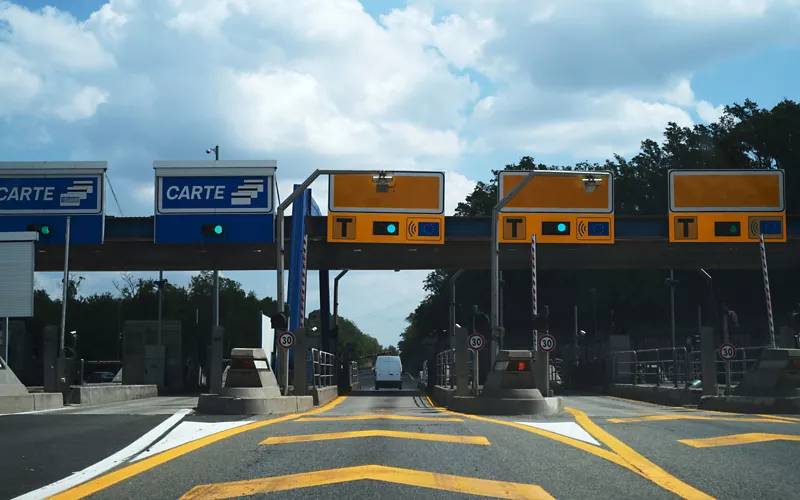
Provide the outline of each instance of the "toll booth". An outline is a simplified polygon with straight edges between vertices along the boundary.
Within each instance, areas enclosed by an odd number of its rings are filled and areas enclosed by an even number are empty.
[[[123,360],[122,383],[126,385],[154,384],[170,392],[181,392],[184,388],[184,374],[185,364],[182,358],[182,326],[180,321],[168,320],[162,320],[160,346],[158,340],[158,321],[125,321],[123,328]]]

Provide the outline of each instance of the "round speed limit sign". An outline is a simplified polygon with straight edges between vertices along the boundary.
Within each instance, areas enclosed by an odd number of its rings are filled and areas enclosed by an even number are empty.
[[[279,337],[279,343],[281,347],[285,349],[289,349],[293,347],[295,343],[295,337],[292,332],[286,332],[282,333]]]
[[[485,338],[481,334],[475,333],[468,336],[468,346],[470,350],[476,351],[480,351],[484,347],[485,343]]]
[[[556,346],[556,340],[552,335],[546,334],[539,337],[538,344],[539,349],[544,352],[550,352],[554,350]]]
[[[733,344],[727,343],[723,343],[719,348],[719,354],[721,358],[725,361],[729,361],[736,357],[736,349]]]

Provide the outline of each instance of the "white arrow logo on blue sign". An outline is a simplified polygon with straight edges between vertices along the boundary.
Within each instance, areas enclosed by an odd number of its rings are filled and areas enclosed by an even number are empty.
[[[251,205],[253,199],[257,198],[259,193],[264,192],[264,181],[261,179],[253,179],[251,180],[245,179],[241,185],[239,185],[237,190],[231,194],[231,204],[235,206],[247,206]]]
[[[82,200],[86,200],[89,194],[93,193],[94,183],[93,181],[73,181],[72,186],[68,187],[66,193],[60,195],[60,207],[79,207]]]

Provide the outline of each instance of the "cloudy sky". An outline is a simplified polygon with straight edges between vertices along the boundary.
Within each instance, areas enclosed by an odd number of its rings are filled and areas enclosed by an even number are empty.
[[[109,200],[107,214],[131,216],[153,215],[153,159],[206,160],[205,149],[219,143],[223,159],[277,159],[282,194],[316,168],[348,168],[361,164],[390,169],[445,170],[448,213],[491,170],[528,154],[543,162],[563,164],[635,153],[642,138],[658,138],[669,120],[685,125],[716,120],[723,105],[749,97],[768,107],[785,97],[797,99],[800,79],[800,0],[249,0],[0,0],[0,161],[106,160],[120,206]],[[385,344],[396,343],[407,315],[422,297],[421,283],[426,272],[352,272],[342,281],[341,312]],[[259,294],[274,296],[274,273],[225,273]],[[83,293],[113,291],[111,273],[86,274]],[[312,186],[321,209],[327,207],[327,183],[322,179]],[[316,275],[311,275],[308,310],[318,308]],[[58,275],[40,274],[36,280],[53,293]],[[171,282],[187,283],[189,273],[166,273]]]

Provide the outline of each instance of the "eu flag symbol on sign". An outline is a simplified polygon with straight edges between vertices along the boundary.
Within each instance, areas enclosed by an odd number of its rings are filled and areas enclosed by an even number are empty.
[[[440,232],[440,224],[437,222],[420,222],[418,225],[418,231],[420,236],[431,237],[438,237]]]
[[[782,225],[781,221],[777,220],[761,220],[760,223],[760,230],[761,234],[768,235],[778,235],[782,234]]]
[[[609,236],[609,222],[588,222],[588,236]]]

